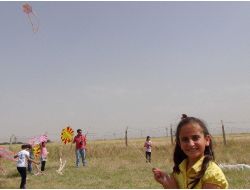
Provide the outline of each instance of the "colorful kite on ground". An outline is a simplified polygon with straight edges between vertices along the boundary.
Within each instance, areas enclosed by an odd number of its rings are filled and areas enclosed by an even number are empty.
[[[24,13],[26,13],[29,19],[29,21],[32,27],[33,32],[36,33],[38,31],[39,27],[39,20],[37,16],[32,9],[32,6],[30,4],[26,3],[25,2],[22,6],[22,9]]]
[[[69,126],[68,126],[62,130],[61,135],[61,141],[65,144],[72,142],[74,134],[74,130]]]
[[[69,125],[66,128],[62,129],[61,134],[61,141],[65,144],[69,143],[73,141],[74,131]],[[65,160],[67,159],[62,159],[62,155],[63,155],[62,153],[65,146],[61,146],[62,149],[59,150],[59,155],[60,159],[59,160],[60,162],[59,169],[55,171],[59,174],[62,175],[63,175],[63,170],[65,166],[67,161]]]
[[[14,152],[11,151],[7,148],[3,146],[0,146],[0,158],[2,158],[12,161],[16,161],[14,158]]]

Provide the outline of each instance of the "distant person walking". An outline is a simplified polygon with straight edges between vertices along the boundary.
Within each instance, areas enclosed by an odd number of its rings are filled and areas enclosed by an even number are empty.
[[[76,167],[79,167],[80,160],[80,156],[82,158],[82,162],[83,166],[86,166],[86,135],[84,135],[82,134],[82,130],[80,129],[77,130],[77,134],[74,138],[73,143],[76,143],[75,153],[76,155]]]
[[[21,146],[21,148],[22,150],[15,155],[14,158],[18,158],[17,161],[17,169],[21,177],[21,180],[20,189],[25,189],[26,187],[26,179],[27,175],[26,171],[27,167],[27,162],[30,161],[36,164],[40,164],[39,163],[31,159],[30,160],[30,155],[29,150],[31,149],[31,145],[27,144],[25,144]]]
[[[151,139],[149,135],[148,137],[147,135],[146,140],[144,144],[145,149],[146,161],[147,162],[151,162],[151,155],[152,147],[152,143],[150,139]]]

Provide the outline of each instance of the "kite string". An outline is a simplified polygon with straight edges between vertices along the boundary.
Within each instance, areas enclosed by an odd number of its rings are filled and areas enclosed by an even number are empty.
[[[30,14],[27,14],[27,15],[29,19],[30,24],[32,25],[32,29],[35,34],[37,32],[39,28],[39,23],[38,21],[37,26],[34,25],[30,16]],[[30,13],[36,18],[37,18],[34,13]]]
[[[35,17],[33,18],[36,18],[37,24],[37,26],[38,27],[34,28],[35,32],[37,32],[39,28],[40,24],[40,23],[39,19],[37,15],[33,10],[31,14]]]
[[[36,33],[38,31],[40,23],[39,19],[36,13],[31,9],[32,10],[27,11],[23,11],[26,13],[30,23],[32,27],[33,32]],[[34,19],[31,19],[31,15],[32,17]],[[33,22],[34,20],[35,24]]]
[[[141,156],[144,158],[145,158],[145,154],[144,156],[143,153],[136,147],[134,143],[129,143],[133,145],[135,149],[140,155]],[[152,162],[148,162],[149,166],[151,166],[151,168],[155,168],[154,167],[151,163]]]

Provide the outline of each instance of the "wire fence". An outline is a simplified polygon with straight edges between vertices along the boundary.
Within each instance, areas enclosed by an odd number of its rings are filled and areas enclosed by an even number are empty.
[[[171,127],[173,136],[176,130],[177,123],[169,123],[168,125],[162,126],[124,126],[124,130],[110,131],[103,132],[101,131],[94,131],[88,130],[87,137],[88,140],[103,140],[120,139],[124,139],[125,135],[125,131],[127,127],[127,134],[128,138],[146,138],[146,136],[157,137],[171,137]],[[238,122],[240,121],[224,121],[224,128],[226,134],[233,134],[250,133],[250,122],[244,121]],[[10,137],[0,138],[0,143],[8,143],[11,141],[14,143],[27,143],[29,139],[35,136],[39,136],[39,134],[31,136],[17,136],[14,134]],[[222,135],[222,122],[208,122],[207,124],[209,132],[213,135]],[[60,142],[60,131],[57,133],[47,133],[50,140],[56,142]]]

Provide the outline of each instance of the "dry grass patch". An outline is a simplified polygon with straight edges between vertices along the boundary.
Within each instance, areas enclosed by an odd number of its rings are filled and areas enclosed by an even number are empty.
[[[153,178],[151,165],[145,162],[143,146],[145,139],[129,139],[127,148],[125,145],[124,140],[88,141],[87,158],[88,163],[87,167],[75,168],[75,155],[74,148],[69,145],[63,145],[56,143],[48,143],[49,159],[46,165],[46,175],[40,176],[28,175],[27,188],[31,188],[48,189],[46,188],[57,189],[66,188],[70,189],[74,188],[78,189],[139,189],[162,188]],[[214,149],[217,163],[227,163],[231,164],[238,163],[243,163],[250,164],[250,147],[245,145],[250,144],[250,135],[238,135],[228,136],[226,146],[224,146],[222,137],[218,136],[214,136]],[[170,138],[152,138],[154,145],[152,155],[152,166],[162,168],[168,172],[172,172],[173,163],[172,159],[173,155],[173,148]],[[242,170],[236,171],[225,170],[225,174],[228,179],[231,188],[250,188],[250,170]],[[0,175],[0,188],[18,188],[20,183],[20,178],[17,172],[15,164],[9,161],[3,161],[3,165],[9,171],[6,176]],[[62,151],[64,157],[67,161],[63,176],[58,175],[56,171],[59,167],[59,152]],[[16,152],[20,150],[20,145],[11,147]]]

